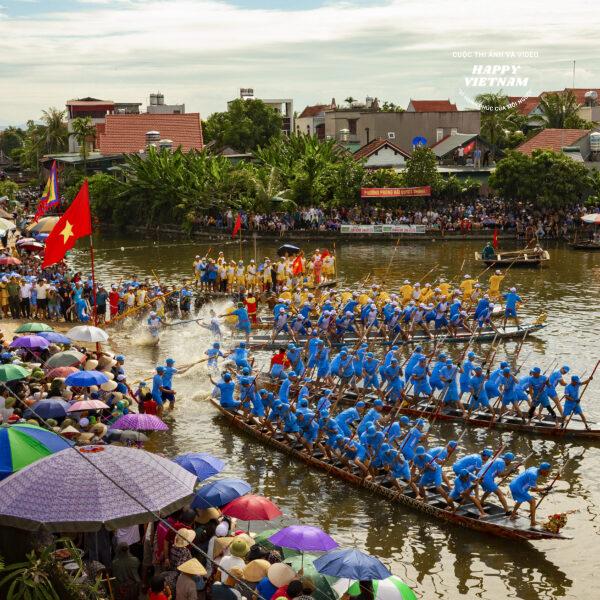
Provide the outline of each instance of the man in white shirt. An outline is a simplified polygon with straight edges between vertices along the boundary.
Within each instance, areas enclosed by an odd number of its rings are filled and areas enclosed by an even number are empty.
[[[20,296],[21,314],[23,317],[30,318],[31,316],[30,302],[31,292],[31,285],[28,281],[24,280],[20,288]]]
[[[36,287],[35,287],[37,295],[37,306],[36,313],[35,317],[44,319],[48,318],[47,303],[47,295],[49,286],[44,278],[38,280]]]

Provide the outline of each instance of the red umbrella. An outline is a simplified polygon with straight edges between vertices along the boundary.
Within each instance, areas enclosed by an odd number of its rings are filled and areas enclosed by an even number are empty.
[[[280,510],[271,500],[263,496],[250,494],[237,498],[229,503],[221,509],[223,514],[246,521],[263,520],[271,520],[283,514]]]
[[[20,260],[18,258],[10,256],[1,256],[0,259],[0,265],[20,265],[22,264]]]
[[[64,367],[58,367],[51,370],[47,372],[46,377],[48,379],[61,378],[65,378],[69,375],[78,371],[80,369],[70,366]]]

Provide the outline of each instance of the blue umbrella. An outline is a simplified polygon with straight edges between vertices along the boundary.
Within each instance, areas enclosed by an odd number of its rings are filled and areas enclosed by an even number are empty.
[[[385,566],[376,558],[362,552],[356,549],[337,549],[325,554],[314,561],[314,565],[318,572],[326,575],[357,580],[382,580],[392,576]]]
[[[70,405],[65,401],[59,398],[46,398],[48,399],[41,400],[32,405],[31,408],[26,410],[24,414],[24,418],[35,418],[40,417],[44,419],[52,418],[54,419],[67,417],[67,409]]]
[[[55,332],[46,331],[44,332],[40,332],[36,335],[43,338],[52,343],[65,344],[71,344],[73,340],[59,333]]]
[[[237,498],[247,493],[251,490],[251,486],[245,481],[238,479],[222,479],[206,485],[201,488],[196,492],[195,497],[191,505],[192,508],[206,509],[212,507],[222,507]]]
[[[176,457],[171,460],[196,476],[199,481],[207,479],[221,472],[225,467],[225,463],[219,459],[207,453],[188,453]]]
[[[105,373],[93,370],[83,371],[79,371],[68,376],[65,380],[65,385],[69,386],[84,387],[88,387],[96,385],[100,385],[110,380]]]

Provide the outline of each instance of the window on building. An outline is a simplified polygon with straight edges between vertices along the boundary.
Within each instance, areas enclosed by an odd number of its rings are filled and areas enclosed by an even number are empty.
[[[393,140],[395,139],[395,132],[388,132],[387,135],[388,139]]]
[[[352,135],[356,135],[357,131],[357,120],[359,119],[348,119],[348,125],[349,133]]]
[[[443,139],[444,135],[444,133],[443,128],[437,128],[436,131],[436,142],[438,142]]]

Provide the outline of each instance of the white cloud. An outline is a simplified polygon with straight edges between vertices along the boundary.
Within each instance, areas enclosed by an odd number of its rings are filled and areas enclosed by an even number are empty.
[[[540,52],[540,58],[527,64],[529,69],[554,80],[540,84],[545,88],[562,87],[571,83],[564,78],[566,62],[576,57],[591,86],[600,82],[597,39],[598,13],[588,0],[575,0],[567,5],[556,0],[507,0],[493,5],[485,0],[429,0],[391,0],[378,6],[336,3],[309,10],[290,11],[246,9],[215,0],[126,0],[120,1],[80,0],[81,10],[36,14],[26,19],[4,18],[0,23],[0,86],[11,93],[0,95],[0,118],[22,121],[49,104],[63,105],[65,98],[87,94],[130,100],[142,97],[159,86],[171,101],[185,101],[189,108],[206,113],[223,108],[226,100],[235,95],[238,86],[253,85],[262,96],[293,95],[298,105],[337,96],[373,94],[403,100],[425,94],[455,98],[464,71],[471,63],[452,58],[452,51],[467,49],[517,50],[530,49]]]

